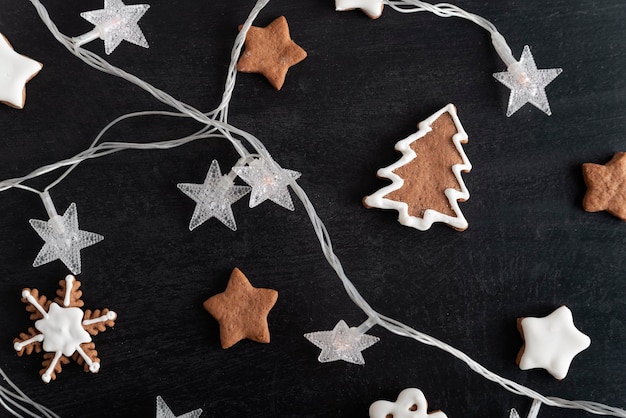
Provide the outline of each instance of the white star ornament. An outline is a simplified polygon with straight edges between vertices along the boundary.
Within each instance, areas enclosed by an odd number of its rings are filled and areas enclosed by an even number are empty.
[[[95,244],[104,239],[103,236],[95,233],[79,230],[76,204],[72,203],[62,216],[56,215],[47,221],[32,219],[29,222],[38,235],[46,242],[33,262],[33,266],[37,267],[55,260],[60,259],[74,275],[81,273],[81,261],[80,250]]]
[[[100,36],[104,41],[106,55],[111,54],[123,40],[145,48],[149,47],[148,43],[142,31],[138,25],[138,21],[143,16],[150,6],[146,4],[130,5],[126,5],[120,0],[104,0],[104,8],[85,12],[79,14],[87,21],[95,25]]]
[[[25,85],[31,79],[42,69],[43,65],[35,60],[19,54],[15,52],[7,39],[0,33],[0,101],[14,108],[23,109],[25,102]]]
[[[249,208],[255,207],[266,200],[270,200],[279,205],[289,210],[294,210],[294,206],[287,187],[290,185],[290,179],[297,180],[301,175],[301,173],[287,169],[277,169],[262,159],[256,159],[247,166],[236,166],[232,168],[237,174],[241,178],[252,187]]]
[[[538,368],[544,368],[557,379],[561,380],[565,378],[572,361],[575,356],[590,346],[591,341],[589,337],[577,329],[573,322],[572,312],[565,306],[561,306],[548,316],[541,318],[529,317],[518,319],[518,326],[524,340],[524,344],[518,357],[519,368],[523,370]]]
[[[196,418],[200,416],[202,412],[202,409],[197,409],[179,416],[175,416],[171,410],[165,402],[161,396],[157,396],[156,401],[156,418]]]
[[[510,414],[509,418],[520,418],[520,417],[518,413],[515,408],[513,408],[510,410]]]
[[[242,186],[234,185],[232,180],[226,175],[222,176],[217,160],[213,160],[203,184],[179,183],[177,186],[180,190],[196,202],[196,206],[189,225],[189,230],[191,231],[212,217],[216,218],[233,231],[237,229],[231,205],[240,199],[252,189],[247,186]]]
[[[332,331],[321,331],[304,334],[304,337],[322,350],[317,360],[322,363],[340,360],[355,364],[363,365],[365,362],[361,352],[379,341],[378,337],[365,334],[358,334],[355,328],[349,328],[344,320],[340,320],[336,325]]]
[[[562,68],[544,69],[537,69],[533,56],[527,44],[524,48],[519,62],[510,65],[506,71],[492,74],[495,78],[511,90],[506,116],[509,117],[518,110],[526,103],[530,103],[547,114],[551,116],[551,111],[545,90],[546,86],[552,82],[562,71]]]

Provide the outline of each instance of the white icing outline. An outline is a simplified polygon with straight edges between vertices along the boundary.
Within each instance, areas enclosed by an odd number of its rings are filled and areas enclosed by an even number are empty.
[[[461,172],[468,172],[473,168],[461,145],[468,142],[468,137],[456,113],[456,108],[453,104],[449,104],[420,123],[417,132],[396,143],[395,150],[402,152],[402,157],[395,163],[387,167],[378,169],[377,176],[391,180],[392,184],[385,186],[363,200],[367,206],[383,209],[393,209],[399,211],[398,221],[403,225],[412,227],[422,231],[428,230],[434,222],[440,222],[448,224],[457,230],[465,230],[468,226],[468,222],[461,212],[458,201],[466,201],[471,196],[461,176]],[[448,188],[444,192],[456,216],[447,215],[432,209],[426,209],[423,218],[410,215],[408,211],[408,204],[403,202],[391,200],[384,197],[390,193],[399,189],[403,186],[404,180],[392,171],[411,162],[416,156],[410,145],[432,131],[431,124],[445,112],[449,113],[457,129],[457,133],[452,136],[453,144],[463,160],[463,164],[455,164],[451,168],[462,191]]]

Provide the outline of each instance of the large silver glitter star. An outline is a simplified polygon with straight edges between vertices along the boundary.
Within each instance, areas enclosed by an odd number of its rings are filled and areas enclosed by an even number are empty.
[[[277,170],[263,159],[256,159],[247,166],[236,166],[232,168],[245,182],[252,186],[252,190],[249,205],[251,209],[268,199],[285,208],[290,210],[294,210],[294,206],[288,190],[289,179],[297,180],[301,175],[301,173],[287,169],[283,169]]]
[[[511,90],[506,116],[510,116],[522,107],[522,106],[529,102],[550,116],[551,111],[545,91],[545,87],[562,72],[562,68],[544,69],[537,69],[535,62],[528,45],[526,45],[523,50],[521,57],[517,65],[512,65],[505,71],[492,74],[495,78]]]
[[[171,410],[165,402],[161,396],[157,396],[156,401],[156,418],[196,418],[200,416],[202,412],[202,409],[197,409],[179,416],[175,416]]]
[[[322,363],[343,360],[350,363],[363,365],[365,362],[361,352],[379,341],[378,337],[365,334],[358,334],[355,328],[349,328],[344,320],[340,320],[336,325],[332,331],[319,331],[306,334],[303,336],[322,350],[317,360]]]
[[[192,230],[214,216],[233,231],[237,229],[231,205],[237,201],[252,189],[247,186],[240,186],[234,185],[232,180],[227,176],[222,176],[217,160],[213,160],[203,184],[181,183],[177,185],[179,189],[197,203],[189,225],[189,230]]]
[[[72,202],[68,208],[62,216],[56,215],[47,221],[32,219],[29,222],[34,229],[45,242],[33,263],[34,267],[59,259],[64,263],[73,274],[79,274],[81,271],[81,263],[80,250],[97,243],[105,238],[101,235],[85,231],[79,230],[76,204]]]
[[[104,0],[104,9],[89,11],[80,14],[84,19],[95,25],[100,32],[100,36],[104,41],[106,55],[111,54],[122,41],[125,40],[136,45],[148,48],[148,44],[143,33],[137,23],[149,8],[150,6],[146,4],[132,5],[126,5],[120,0]]]

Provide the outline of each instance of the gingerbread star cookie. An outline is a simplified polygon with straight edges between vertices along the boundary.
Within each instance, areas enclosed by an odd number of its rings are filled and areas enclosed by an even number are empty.
[[[232,272],[225,291],[211,297],[204,302],[203,306],[218,322],[220,326],[220,338],[222,348],[227,349],[243,339],[249,339],[257,342],[270,343],[270,336],[267,318],[269,312],[276,303],[278,296],[278,292],[272,289],[258,288],[252,287],[247,277],[236,267]]]
[[[282,89],[288,69],[306,58],[307,53],[291,39],[286,18],[282,16],[276,19],[264,28],[251,26],[247,34],[245,42],[245,48],[237,65],[237,71],[248,73],[258,73],[264,75],[272,85],[278,90]]]
[[[606,211],[622,220],[626,221],[626,152],[618,152],[614,156],[607,164],[603,165],[588,163],[582,164],[583,176],[588,189],[583,200],[583,206],[584,210],[589,212]]]
[[[12,107],[20,109],[24,107],[26,95],[25,85],[31,79],[42,69],[43,65],[35,60],[19,54],[12,47],[7,38],[0,34],[0,101]]]

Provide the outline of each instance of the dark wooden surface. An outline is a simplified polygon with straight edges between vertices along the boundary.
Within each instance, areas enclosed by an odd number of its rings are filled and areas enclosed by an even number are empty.
[[[359,12],[335,13],[333,0],[274,0],[254,23],[263,27],[280,14],[287,16],[293,39],[309,52],[306,60],[290,70],[282,92],[275,92],[262,76],[239,74],[229,121],[261,139],[281,166],[303,172],[300,182],[326,224],[349,277],[375,309],[454,345],[493,371],[547,395],[596,401],[626,408],[626,302],[626,224],[605,213],[588,214],[580,207],[585,188],[580,169],[582,162],[606,163],[616,151],[625,151],[625,4],[621,1],[460,1],[455,4],[492,21],[507,39],[517,58],[525,44],[530,44],[539,68],[563,67],[563,73],[546,89],[554,115],[549,117],[528,104],[511,118],[504,117],[509,91],[490,75],[504,69],[484,30],[466,21],[425,14],[402,15],[387,7],[379,20],[372,21]],[[65,417],[154,416],[155,396],[162,395],[176,415],[201,407],[205,416],[254,417],[364,417],[375,399],[394,399],[406,386],[422,388],[432,409],[442,409],[451,417],[506,417],[513,406],[525,415],[531,403],[478,376],[448,354],[391,334],[378,326],[369,332],[382,340],[364,352],[366,366],[317,362],[319,350],[303,338],[303,333],[331,329],[340,318],[355,326],[366,319],[348,298],[323,257],[301,204],[291,213],[269,202],[249,210],[245,198],[233,206],[239,229],[234,233],[213,219],[191,233],[186,229],[195,204],[175,187],[178,182],[201,183],[213,158],[226,170],[236,161],[236,154],[224,141],[212,140],[167,151],[131,151],[85,163],[50,193],[60,212],[76,201],[81,228],[105,235],[105,241],[82,251],[85,307],[114,309],[120,315],[115,328],[94,338],[103,366],[96,376],[71,363],[49,386],[39,380],[41,354],[17,358],[10,341],[32,324],[19,298],[22,287],[34,287],[51,296],[67,271],[59,261],[35,269],[31,265],[42,244],[27,220],[47,218],[38,196],[13,189],[0,195],[0,365],[27,394]],[[0,29],[18,51],[44,63],[44,70],[29,83],[25,110],[0,107],[0,178],[15,177],[83,150],[106,123],[129,111],[166,108],[135,87],[85,66],[54,41],[28,1],[1,0]],[[156,1],[140,23],[151,46],[146,50],[124,43],[109,57],[111,62],[206,112],[218,104],[237,25],[245,20],[253,1]],[[474,168],[464,176],[472,198],[460,205],[471,226],[462,234],[440,224],[423,233],[397,224],[395,212],[363,209],[360,199],[387,183],[376,178],[376,170],[397,160],[394,143],[415,131],[416,124],[449,102],[455,103],[470,140],[465,149]],[[242,268],[255,286],[277,288],[280,298],[269,316],[272,344],[242,342],[227,351],[220,349],[217,324],[202,307],[203,300],[224,289],[232,267]],[[519,371],[514,360],[522,342],[514,323],[518,316],[544,316],[563,303],[573,310],[576,325],[593,339],[591,347],[575,358],[566,380],[558,382],[545,371]],[[161,118],[148,118],[120,124],[104,139],[145,142],[178,137],[198,128],[193,123]],[[45,1],[60,30],[74,37],[92,28],[78,13],[103,7],[100,0]],[[541,418],[584,417],[586,413],[543,407]],[[87,47],[103,55],[101,40]],[[46,177],[31,184],[42,187],[54,178]]]

